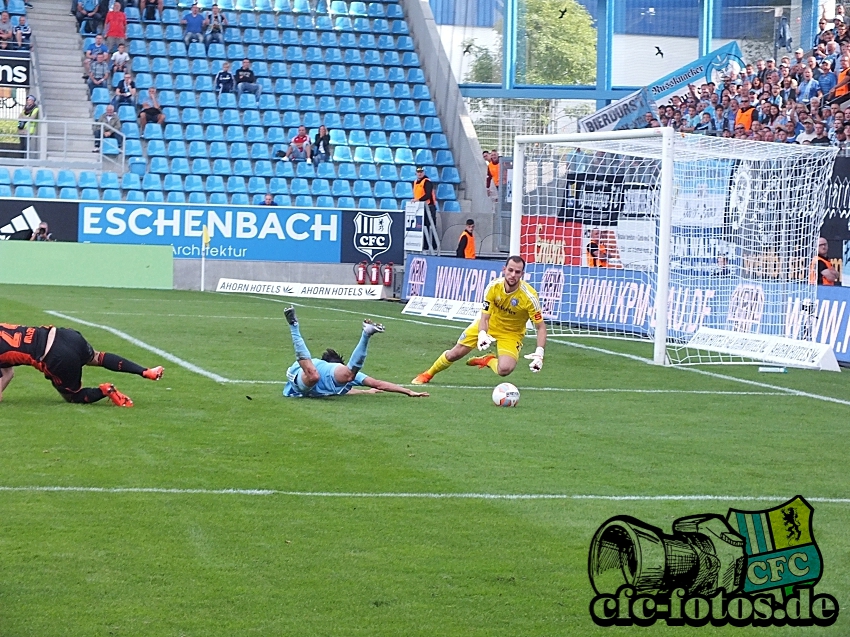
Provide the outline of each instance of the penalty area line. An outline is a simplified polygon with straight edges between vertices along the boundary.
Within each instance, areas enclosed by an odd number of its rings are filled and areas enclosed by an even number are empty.
[[[71,486],[0,486],[0,493],[66,493],[198,495],[275,496],[303,498],[396,499],[499,500],[515,501],[526,500],[576,500],[656,502],[660,501],[679,502],[706,501],[750,502],[773,501],[784,502],[794,496],[781,496],[713,495],[703,494],[681,495],[616,495],[539,493],[517,494],[484,493],[370,492],[293,491],[273,489],[221,489],[145,487],[93,487]],[[850,498],[818,497],[806,497],[811,502],[837,504],[850,504]]]

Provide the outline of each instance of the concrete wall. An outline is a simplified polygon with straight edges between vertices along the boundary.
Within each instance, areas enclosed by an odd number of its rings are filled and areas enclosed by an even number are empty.
[[[355,284],[354,264],[243,261],[221,260],[207,260],[205,267],[205,290],[214,290],[220,278],[231,278],[258,281],[305,283],[328,284]],[[200,289],[201,265],[200,259],[173,259],[174,289],[196,290]]]
[[[492,204],[486,194],[484,179],[486,168],[476,134],[445,51],[428,0],[401,0],[410,29],[429,88],[463,182],[461,195],[471,202],[471,215],[481,227],[482,236],[491,234],[493,230],[485,230],[486,224],[492,229],[493,221]],[[452,215],[458,217],[467,215]]]

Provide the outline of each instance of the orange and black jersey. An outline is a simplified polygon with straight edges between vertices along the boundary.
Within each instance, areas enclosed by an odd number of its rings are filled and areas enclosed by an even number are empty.
[[[10,367],[22,365],[30,365],[42,370],[43,366],[42,361],[44,357],[51,326],[33,327],[0,323],[0,367]]]

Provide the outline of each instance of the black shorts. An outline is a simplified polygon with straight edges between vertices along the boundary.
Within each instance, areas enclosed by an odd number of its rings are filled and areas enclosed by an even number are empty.
[[[82,375],[83,367],[91,361],[94,355],[94,349],[78,331],[66,328],[57,328],[56,335],[51,349],[42,361],[46,368],[45,377],[52,382],[60,393],[77,393],[82,387]]]

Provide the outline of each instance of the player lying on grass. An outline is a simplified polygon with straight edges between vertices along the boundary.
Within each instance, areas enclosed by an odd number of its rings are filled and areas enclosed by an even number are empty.
[[[497,343],[498,356],[490,354],[469,359],[466,365],[491,368],[498,376],[507,376],[515,369],[522,346],[528,319],[536,326],[537,346],[535,353],[524,356],[532,361],[529,365],[531,372],[539,372],[542,367],[547,334],[537,294],[533,287],[522,280],[525,264],[520,256],[512,256],[507,259],[502,271],[503,276],[492,281],[485,291],[482,310],[479,318],[466,328],[453,348],[444,352],[429,369],[414,378],[412,383],[416,385],[429,383],[434,376],[465,356],[476,346],[481,351],[488,349],[493,342]]]
[[[93,403],[107,397],[116,405],[124,407],[133,407],[133,401],[114,387],[112,383],[104,383],[95,388],[82,387],[82,368],[87,365],[103,367],[112,371],[139,375],[150,380],[158,380],[163,376],[164,367],[144,368],[115,354],[95,351],[82,335],[75,330],[50,326],[33,327],[0,323],[0,399],[14,376],[14,366],[30,365],[44,374],[66,401],[73,403]]]
[[[384,327],[367,319],[363,321],[363,329],[360,340],[347,365],[336,351],[330,348],[325,351],[320,358],[312,358],[310,353],[301,335],[294,308],[290,307],[284,310],[284,315],[289,324],[297,361],[287,370],[287,382],[283,391],[284,397],[318,397],[362,393],[376,393],[382,391],[399,393],[412,397],[427,397],[429,393],[415,392],[390,382],[371,378],[360,371],[365,362],[369,340],[373,335],[384,331]],[[365,390],[352,389],[356,386],[364,386],[371,389]]]

